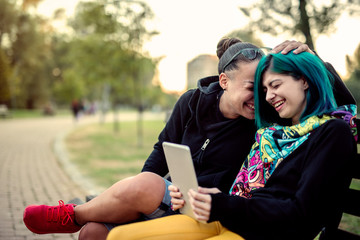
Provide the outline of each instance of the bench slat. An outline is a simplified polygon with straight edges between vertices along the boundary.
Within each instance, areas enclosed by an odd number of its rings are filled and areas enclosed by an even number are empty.
[[[333,234],[335,235],[329,236],[331,237],[326,239],[332,239],[336,240],[334,239],[341,240],[359,240],[360,236],[357,235],[346,231],[341,229],[337,229],[336,231],[337,232]]]
[[[352,178],[359,179],[360,179],[360,151],[357,155],[357,157],[355,161],[354,161],[352,166],[351,167],[353,171],[352,174]]]
[[[360,217],[360,190],[349,189],[347,194],[346,199],[344,202],[344,212],[346,213]]]

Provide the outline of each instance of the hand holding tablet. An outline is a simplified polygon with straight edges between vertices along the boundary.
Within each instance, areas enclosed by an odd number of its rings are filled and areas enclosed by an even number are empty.
[[[189,199],[188,192],[191,189],[197,191],[198,187],[198,184],[189,147],[185,145],[166,142],[163,142],[163,147],[172,183],[177,187],[178,187],[183,196],[185,203],[184,207],[180,209],[180,212],[189,216],[195,219],[192,209],[189,203]]]

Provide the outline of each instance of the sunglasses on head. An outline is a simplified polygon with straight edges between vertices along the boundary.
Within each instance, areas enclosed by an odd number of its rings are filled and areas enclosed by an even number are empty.
[[[234,56],[230,58],[230,60],[226,63],[222,69],[222,72],[224,72],[227,66],[228,67],[240,54],[242,55],[249,60],[254,60],[258,55],[263,56],[268,54],[272,49],[267,47],[263,47],[261,48],[247,48],[239,50]]]

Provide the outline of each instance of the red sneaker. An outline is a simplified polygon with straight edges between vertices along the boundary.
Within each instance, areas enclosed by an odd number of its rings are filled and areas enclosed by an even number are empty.
[[[35,205],[31,205],[27,207],[24,211],[23,220],[27,228],[31,231],[38,234],[59,233],[72,233],[76,232],[80,230],[82,226],[76,225],[74,218],[75,218],[74,211],[75,204],[66,204],[66,206],[62,200],[59,201],[59,206]]]

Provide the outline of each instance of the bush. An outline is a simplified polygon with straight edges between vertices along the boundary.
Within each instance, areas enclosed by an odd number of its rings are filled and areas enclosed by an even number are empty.
[[[349,80],[345,82],[346,85],[351,92],[355,99],[357,103],[358,108],[359,108],[360,100],[360,79],[356,80]]]

